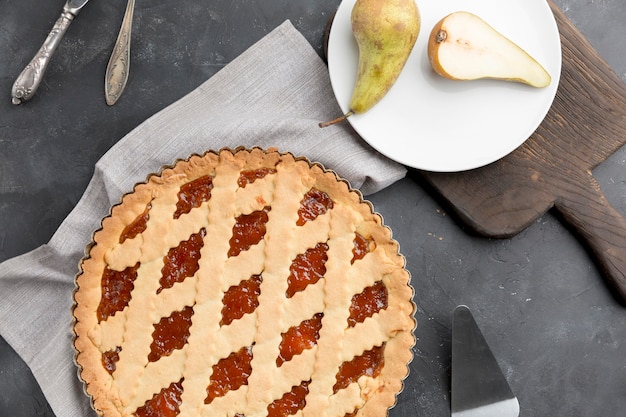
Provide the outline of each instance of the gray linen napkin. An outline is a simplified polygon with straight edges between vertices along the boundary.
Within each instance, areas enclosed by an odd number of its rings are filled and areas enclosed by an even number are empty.
[[[287,20],[195,90],[141,124],[107,152],[96,165],[94,175],[82,198],[48,243],[29,253],[0,263],[0,333],[30,367],[56,415],[60,417],[93,415],[73,361],[71,326],[72,293],[77,266],[93,233],[115,203],[138,182],[145,180],[148,174],[191,154],[228,147],[247,146],[273,147],[307,157],[332,169],[365,194],[377,191],[403,177],[406,172],[403,167],[382,157],[364,143],[346,124],[320,129],[317,122],[334,118],[339,112],[328,78],[326,66],[300,33]]]

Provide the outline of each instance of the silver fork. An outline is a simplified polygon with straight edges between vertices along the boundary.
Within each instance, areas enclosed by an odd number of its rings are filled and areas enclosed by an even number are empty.
[[[106,103],[110,106],[114,105],[120,97],[127,83],[130,67],[130,48],[132,25],[133,15],[135,0],[128,0],[126,9],[118,36],[112,54],[108,63],[105,75],[105,93]]]

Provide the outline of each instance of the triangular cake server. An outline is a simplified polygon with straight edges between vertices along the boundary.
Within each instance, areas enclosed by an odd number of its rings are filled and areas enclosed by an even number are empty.
[[[519,417],[519,404],[478,326],[470,310],[467,306],[462,305],[454,308],[452,324],[452,362],[451,405],[452,417]]]

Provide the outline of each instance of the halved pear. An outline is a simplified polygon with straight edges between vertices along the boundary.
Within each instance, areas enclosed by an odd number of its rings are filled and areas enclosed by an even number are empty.
[[[428,41],[428,55],[431,65],[435,72],[444,77],[455,80],[472,80],[484,78],[489,78],[520,82],[539,88],[548,86],[551,82],[551,77],[542,65],[515,43],[499,32],[475,14],[463,11],[459,11],[448,15],[438,22],[432,30]]]

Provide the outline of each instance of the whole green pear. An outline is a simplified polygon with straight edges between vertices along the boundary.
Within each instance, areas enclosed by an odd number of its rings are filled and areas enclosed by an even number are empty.
[[[384,97],[394,84],[404,67],[415,44],[418,36],[421,24],[420,14],[415,0],[357,0],[351,12],[351,19],[352,31],[357,43],[359,54],[357,76],[350,102],[350,109],[346,114],[334,120],[319,124],[323,127],[340,122],[355,113],[364,113],[370,109]]]
[[[369,110],[384,97],[394,84],[403,69],[408,58],[416,42],[419,33],[421,22],[419,11],[414,0],[357,0],[351,14],[352,30],[359,49],[359,57],[357,77],[350,103],[350,110],[356,113],[363,113]]]

